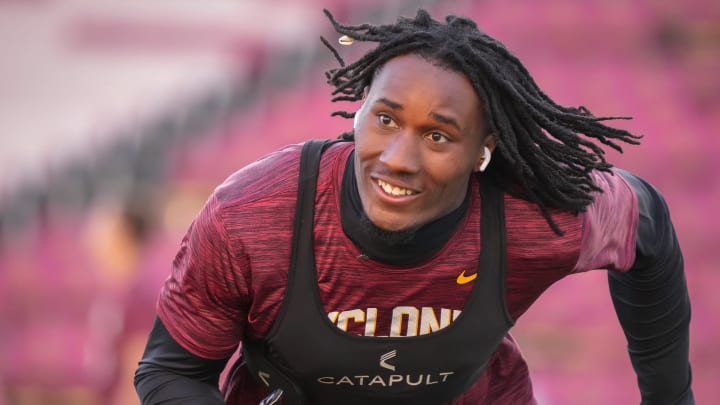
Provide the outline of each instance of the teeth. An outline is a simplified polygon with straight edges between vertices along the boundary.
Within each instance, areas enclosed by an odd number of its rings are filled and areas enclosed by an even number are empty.
[[[415,192],[411,190],[402,188],[395,186],[393,186],[381,180],[377,180],[378,184],[385,192],[394,196],[398,196],[411,195],[415,194]]]

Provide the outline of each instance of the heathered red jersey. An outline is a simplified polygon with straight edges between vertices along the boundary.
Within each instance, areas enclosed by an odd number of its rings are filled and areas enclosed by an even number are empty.
[[[282,302],[290,258],[293,218],[297,192],[300,145],[292,145],[265,157],[233,174],[211,196],[184,238],[158,302],[158,314],[174,339],[193,354],[210,359],[227,358],[234,352],[244,336],[261,339],[271,327]],[[348,332],[369,336],[414,336],[434,332],[448,325],[460,314],[472,288],[473,276],[478,266],[480,206],[478,182],[471,180],[471,199],[468,211],[448,242],[435,255],[412,267],[399,267],[361,258],[361,252],[343,232],[340,217],[341,179],[354,144],[340,143],[330,148],[322,157],[318,182],[314,223],[314,239],[319,288],[325,313],[337,327]],[[561,237],[554,233],[535,204],[505,195],[507,244],[506,298],[508,311],[516,321],[548,287],[568,274],[598,268],[626,271],[634,260],[637,207],[630,188],[621,177],[605,173],[593,173],[594,179],[603,190],[586,212],[577,215],[557,210],[552,212],[554,220],[565,233]],[[534,404],[527,366],[515,342],[509,335],[502,342],[482,375],[470,389],[453,401],[452,405],[489,403]],[[268,393],[244,369],[231,373],[226,396],[227,404],[256,404]]]

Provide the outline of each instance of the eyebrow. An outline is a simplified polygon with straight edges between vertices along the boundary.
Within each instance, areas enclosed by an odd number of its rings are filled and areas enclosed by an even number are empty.
[[[449,117],[436,113],[429,113],[431,114],[428,114],[436,120],[454,127],[459,131],[461,131],[461,129],[457,121],[453,118]]]
[[[460,125],[458,123],[455,119],[438,113],[431,112],[429,115],[434,119],[442,123],[450,125],[461,131]],[[403,105],[397,102],[388,99],[384,97],[380,97],[376,102],[384,104],[391,108],[395,110],[403,110]]]
[[[403,108],[402,104],[399,103],[388,99],[384,97],[377,99],[377,102],[382,103],[393,109],[398,110],[402,110]]]

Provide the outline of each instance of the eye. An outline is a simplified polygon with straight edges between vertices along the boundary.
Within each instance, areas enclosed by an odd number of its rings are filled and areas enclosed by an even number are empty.
[[[440,132],[432,132],[426,135],[426,139],[430,140],[431,142],[436,144],[449,142],[450,138],[444,134]]]
[[[377,117],[380,124],[385,127],[395,128],[399,127],[398,126],[393,119],[388,115],[383,113],[379,113]]]

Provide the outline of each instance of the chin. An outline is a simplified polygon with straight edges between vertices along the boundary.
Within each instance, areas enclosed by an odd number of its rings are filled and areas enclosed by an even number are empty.
[[[407,220],[403,220],[399,218],[390,218],[386,215],[384,215],[379,218],[376,216],[369,216],[368,219],[373,225],[383,230],[390,232],[398,232],[417,228],[415,222],[408,222]]]

